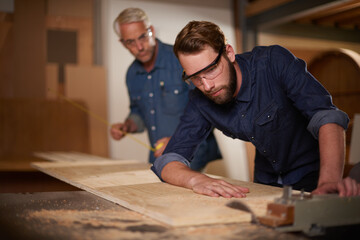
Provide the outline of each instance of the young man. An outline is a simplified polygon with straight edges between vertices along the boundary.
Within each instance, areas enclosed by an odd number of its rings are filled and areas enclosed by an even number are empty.
[[[149,157],[149,162],[153,163],[156,157],[161,155],[176,127],[188,101],[189,86],[181,80],[182,68],[172,50],[172,46],[163,43],[155,37],[155,31],[144,11],[138,8],[128,8],[121,12],[114,22],[114,28],[119,37],[122,44],[135,58],[128,70],[126,77],[126,82],[130,99],[130,112],[124,123],[118,123],[113,125],[110,131],[113,138],[119,140],[124,136],[124,132],[129,133],[142,132],[146,127],[151,145],[155,147],[162,143],[163,146],[159,148],[154,152],[150,152]],[[209,161],[221,158],[214,135],[210,134],[208,138],[203,141],[195,154],[191,168],[195,170],[201,170]]]
[[[280,46],[256,47],[251,52],[235,55],[233,48],[225,42],[225,38],[219,27],[213,23],[201,21],[192,21],[178,34],[174,47],[174,51],[184,69],[183,80],[192,82],[197,88],[190,93],[190,99],[180,123],[161,157],[156,160],[152,168],[155,173],[166,182],[191,189],[198,193],[212,196],[235,197],[244,197],[249,189],[238,186],[191,171],[188,167],[190,157],[198,144],[207,137],[214,126],[230,137],[252,142],[256,149],[254,182],[277,186],[292,185],[294,189],[303,189],[317,193],[324,193],[338,191],[342,195],[360,194],[360,187],[352,180],[342,181],[344,158],[344,137],[348,122],[348,116],[332,104],[331,96],[315,78],[307,71],[305,62],[295,57],[288,51]]]

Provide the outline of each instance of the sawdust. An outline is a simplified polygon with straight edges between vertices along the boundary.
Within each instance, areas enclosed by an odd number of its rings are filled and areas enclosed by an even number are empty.
[[[119,239],[119,235],[122,238],[141,239],[144,234],[149,235],[154,235],[154,240],[156,234],[162,233],[168,231],[167,227],[163,226],[149,218],[141,215],[135,212],[127,211],[118,211],[110,210],[92,211],[82,210],[84,211],[72,210],[40,210],[38,211],[33,211],[26,214],[27,221],[34,220],[41,223],[39,226],[43,226],[35,230],[41,233],[41,235],[52,236],[63,236],[64,239],[71,236],[71,239]],[[52,231],[51,226],[56,225],[56,231]]]

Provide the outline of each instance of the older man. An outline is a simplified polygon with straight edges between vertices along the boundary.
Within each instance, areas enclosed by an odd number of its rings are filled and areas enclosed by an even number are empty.
[[[172,50],[172,46],[164,43],[155,37],[155,31],[144,11],[138,8],[129,8],[122,11],[114,21],[114,28],[119,37],[121,43],[135,58],[127,71],[126,82],[130,99],[130,113],[123,123],[114,124],[111,129],[111,134],[114,139],[119,140],[126,135],[123,133],[132,133],[141,132],[147,129],[150,142],[153,147],[157,147],[155,152],[149,152],[149,162],[152,164],[156,157],[161,155],[178,124],[179,120],[188,101],[188,93],[190,89],[188,85],[182,81],[181,76],[183,70]],[[209,161],[217,159],[221,157],[214,135],[210,134],[200,145],[196,152],[190,157],[193,159],[191,168],[195,170],[202,170]]]

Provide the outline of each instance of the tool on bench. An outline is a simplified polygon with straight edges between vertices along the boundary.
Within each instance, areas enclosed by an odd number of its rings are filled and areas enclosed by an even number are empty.
[[[313,195],[303,192],[294,194],[291,187],[285,186],[283,190],[283,196],[279,198],[275,199],[273,203],[269,203],[267,207],[267,215],[258,217],[258,220],[261,224],[272,227],[279,231],[286,232],[296,232],[300,231],[310,236],[313,236],[325,234],[326,228],[331,227],[360,224],[360,196],[345,197],[341,197],[336,194],[320,195]]]

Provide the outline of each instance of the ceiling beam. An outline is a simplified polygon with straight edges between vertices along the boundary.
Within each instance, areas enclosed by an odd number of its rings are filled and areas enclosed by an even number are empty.
[[[247,25],[249,29],[254,29],[261,30],[288,22],[312,13],[341,4],[350,0],[294,0],[284,4],[261,13],[247,18]]]
[[[264,32],[276,34],[292,36],[310,38],[314,38],[327,40],[340,41],[359,43],[360,41],[360,31],[351,29],[342,29],[331,27],[325,27],[306,24],[286,23],[272,28],[268,28],[263,31]]]

